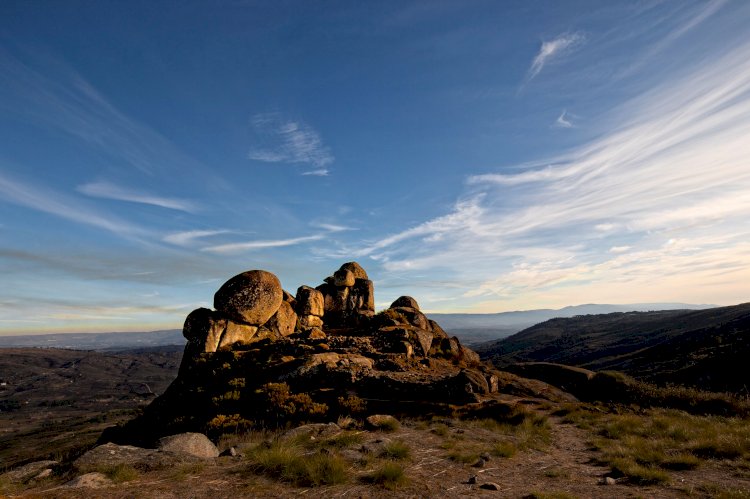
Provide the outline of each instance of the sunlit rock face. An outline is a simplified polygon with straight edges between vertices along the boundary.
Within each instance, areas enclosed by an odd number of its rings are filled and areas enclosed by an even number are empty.
[[[187,315],[183,332],[188,341],[177,380],[138,417],[123,427],[106,431],[102,438],[123,443],[152,444],[162,436],[190,431],[218,435],[222,432],[307,421],[331,421],[342,415],[361,416],[378,412],[422,414],[439,413],[490,401],[502,385],[502,374],[479,362],[478,356],[422,313],[416,299],[406,296],[398,298],[391,307],[375,315],[373,283],[360,265],[349,261],[316,287],[301,286],[294,296],[283,290],[278,278],[268,271],[252,270],[233,276],[215,293],[215,310],[200,308]]]

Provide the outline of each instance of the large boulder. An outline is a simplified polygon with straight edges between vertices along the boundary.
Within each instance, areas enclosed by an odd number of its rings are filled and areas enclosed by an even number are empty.
[[[393,308],[404,307],[411,308],[417,311],[421,310],[416,300],[409,296],[401,296],[394,301],[389,308]]]
[[[282,336],[287,336],[294,333],[298,317],[290,303],[283,301],[277,311],[265,325],[268,328],[278,333]]]
[[[178,454],[185,454],[200,458],[214,458],[219,456],[219,450],[204,434],[188,432],[164,437],[159,440],[159,450],[166,451]]]
[[[308,315],[312,315],[320,317],[324,316],[324,296],[322,292],[316,289],[304,285],[298,288],[296,296],[296,312],[301,316]]]
[[[199,308],[190,313],[186,318],[183,329],[183,334],[188,341],[187,350],[191,355],[203,352],[214,352],[219,348],[220,342],[227,326],[227,320],[223,318],[215,312],[205,308]]]
[[[230,347],[235,344],[240,344],[245,345],[252,342],[258,330],[258,326],[254,326],[237,323],[228,319],[226,322],[226,326],[216,350]]]
[[[214,297],[214,308],[236,321],[258,326],[267,322],[279,308],[283,300],[283,291],[278,278],[272,273],[261,270],[250,270],[237,275],[226,282],[216,293]]]
[[[338,287],[352,287],[355,283],[355,276],[351,271],[347,270],[339,270],[334,273],[334,285]]]
[[[347,262],[340,267],[339,271],[350,271],[354,275],[355,279],[363,279],[368,280],[369,278],[366,271],[356,262]]]

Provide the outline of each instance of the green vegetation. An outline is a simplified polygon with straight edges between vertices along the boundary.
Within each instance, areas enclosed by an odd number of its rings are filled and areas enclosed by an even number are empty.
[[[394,432],[400,429],[400,423],[396,420],[392,418],[384,418],[376,420],[372,423],[375,429],[380,431],[387,432]]]
[[[402,467],[398,463],[390,461],[385,463],[369,475],[365,477],[365,481],[372,483],[381,485],[390,490],[395,489],[407,483],[407,478]]]
[[[393,460],[402,460],[410,458],[411,454],[411,449],[407,444],[400,440],[396,440],[386,443],[380,454],[380,457]]]
[[[364,440],[364,435],[360,432],[353,432],[343,432],[327,439],[323,441],[323,446],[341,449],[356,446],[362,444]]]
[[[678,409],[694,414],[733,415],[750,416],[750,402],[730,394],[704,391],[689,387],[672,385],[668,386],[660,386],[640,381],[617,371],[605,371],[596,373],[590,382],[585,393],[578,394],[589,400],[627,404],[634,404],[644,407],[652,407]]]
[[[515,455],[517,451],[517,447],[513,442],[507,441],[499,441],[492,447],[491,454],[496,457],[509,458]]]
[[[338,484],[347,482],[346,464],[344,460],[335,453],[323,452],[316,452],[311,455],[307,453],[304,448],[289,441],[278,440],[268,446],[258,445],[249,455],[250,467],[255,473],[264,475],[300,486],[314,486]]]
[[[595,436],[591,444],[601,452],[600,461],[610,467],[615,475],[627,477],[631,482],[639,484],[657,484],[669,481],[669,471],[695,469],[708,459],[734,460],[739,466],[750,466],[750,427],[746,419],[714,416],[695,416],[682,411],[666,409],[653,409],[643,413],[607,413],[590,406],[568,406],[557,412],[567,422],[573,423],[592,432]]]
[[[326,404],[314,402],[308,393],[291,394],[289,386],[285,383],[269,383],[264,385],[259,392],[271,420],[279,422],[284,421],[294,421],[298,422],[310,420],[317,420],[322,418],[327,413],[329,408]]]
[[[122,483],[134,480],[138,478],[140,474],[136,469],[129,465],[125,464],[116,464],[118,465],[100,467],[94,470],[102,473],[115,483]]]

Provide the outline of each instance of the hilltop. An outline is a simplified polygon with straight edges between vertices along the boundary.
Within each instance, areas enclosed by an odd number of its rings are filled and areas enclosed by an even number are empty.
[[[750,373],[745,366],[750,350],[750,302],[740,305],[693,311],[686,310],[616,313],[552,319],[536,325],[507,338],[475,347],[481,356],[501,368],[520,362],[550,362],[582,367],[593,370],[617,370],[646,381],[661,383],[678,383],[715,391],[746,392],[750,384]]]

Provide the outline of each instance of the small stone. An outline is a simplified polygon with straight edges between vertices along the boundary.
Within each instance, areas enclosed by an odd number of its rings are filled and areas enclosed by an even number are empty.
[[[52,475],[53,472],[51,468],[46,468],[34,477],[35,480],[38,480],[46,478]]]
[[[485,466],[486,462],[483,458],[480,457],[472,466],[472,467],[478,468],[482,468]]]
[[[476,475],[472,475],[468,480],[466,483],[469,484],[476,484],[478,479],[478,476]]]
[[[501,490],[501,489],[500,485],[494,482],[487,482],[480,485],[481,489],[497,491]]]
[[[221,452],[220,456],[227,457],[236,457],[238,454],[237,448],[233,446]]]
[[[608,477],[604,477],[600,480],[600,484],[605,485],[614,485],[617,483],[616,479],[615,479],[612,477],[606,476]]]
[[[328,337],[327,336],[319,327],[313,327],[309,332],[307,335],[307,338],[313,340],[324,340]]]
[[[98,472],[91,472],[77,477],[65,483],[63,486],[69,488],[101,488],[109,486],[113,484],[112,480],[102,473]]]
[[[485,452],[480,455],[480,458],[484,460],[485,462],[490,461],[491,457],[489,453],[487,452]]]

